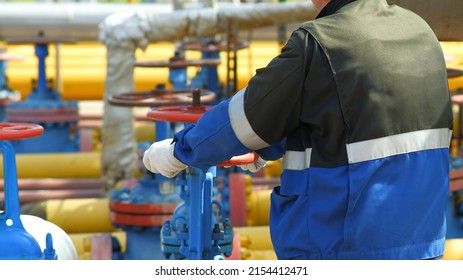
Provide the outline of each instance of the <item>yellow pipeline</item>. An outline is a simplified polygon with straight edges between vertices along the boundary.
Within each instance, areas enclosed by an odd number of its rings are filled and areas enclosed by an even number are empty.
[[[113,226],[109,215],[110,211],[109,204],[109,199],[105,198],[86,198],[84,199],[79,198],[75,199],[57,199],[47,200],[45,203],[46,220],[51,222],[62,228],[65,232],[70,233],[103,232],[112,232],[117,230]]]
[[[61,46],[61,70],[62,88],[60,92],[65,100],[103,100],[104,86],[106,74],[106,50],[104,45],[99,42],[79,42],[75,44],[65,44]],[[8,53],[25,57],[25,61],[10,61],[6,73],[9,79],[9,86],[13,89],[19,91],[24,99],[31,91],[31,80],[37,78],[37,59],[34,53],[34,48],[32,44],[26,45],[10,45],[4,44],[7,49]],[[243,88],[254,74],[256,69],[265,66],[274,56],[278,55],[281,49],[277,41],[251,41],[248,49],[238,51],[238,78],[238,88]],[[149,90],[153,88],[159,83],[168,83],[168,69],[160,68],[145,69],[134,68],[135,90]],[[141,61],[158,60],[167,60],[173,56],[174,50],[173,43],[165,42],[158,42],[149,46],[145,51],[137,50],[135,54],[137,60]],[[457,58],[447,63],[449,67],[463,69],[461,62],[463,55],[461,42],[441,42],[445,55]],[[55,47],[50,47],[49,56],[46,60],[48,78],[54,79],[56,75],[55,70]],[[219,75],[224,83],[227,75],[226,63],[226,57],[225,53],[221,56],[222,62],[219,68]],[[463,77],[449,82],[450,88],[454,89],[463,85]],[[190,51],[186,54],[188,59],[200,59],[200,53]],[[196,69],[189,69],[189,75],[194,76]]]
[[[239,235],[240,239],[240,260],[276,260],[276,255],[274,251],[270,236],[269,227],[267,226],[251,226],[249,227],[235,227],[234,230]]]
[[[273,185],[268,188],[259,189],[253,186],[251,176],[246,176],[245,182],[246,194],[246,211],[247,217],[246,224],[249,226],[256,226],[269,225],[270,197]],[[271,161],[267,162],[267,165],[264,170],[264,176],[267,178],[276,178],[280,176],[282,170],[281,159],[276,161]]]
[[[50,153],[42,154],[40,153],[16,154],[17,178],[64,178],[68,179],[77,178],[100,178],[101,174],[100,166],[101,160],[101,155],[99,151],[94,151],[90,152],[60,153]],[[3,160],[0,160],[0,177],[4,178],[3,169]],[[134,176],[138,178],[142,175],[139,170],[134,170]],[[152,132],[147,131],[146,134],[150,134]],[[146,136],[148,140],[150,136]]]
[[[447,63],[447,67],[457,69],[463,70],[463,42],[445,42],[441,43],[443,51],[446,56]],[[451,91],[455,91],[458,89],[463,89],[463,77],[459,77],[457,78],[453,78],[449,79],[449,88]]]
[[[271,190],[272,189],[268,189],[258,190],[255,189],[247,194],[246,202],[247,208],[247,219],[246,224],[249,226],[254,226],[269,225],[270,198]]]
[[[234,229],[236,234],[239,234],[240,238],[240,260],[275,260],[276,256],[270,241],[268,227],[238,227]],[[84,232],[80,233],[68,233],[76,248],[79,260],[87,260],[91,259],[91,254],[92,238],[100,234],[99,232]],[[126,233],[123,231],[118,230],[110,232],[112,236],[117,238],[121,246],[122,253],[124,252],[126,247]]]
[[[269,238],[267,227],[239,227],[234,229],[240,236],[240,260],[275,260],[277,259]],[[101,233],[91,232],[89,233],[70,233],[69,235],[76,248],[79,260],[87,260],[91,259],[91,241],[94,236]],[[463,239],[450,239],[446,241],[446,246],[442,260],[463,260]],[[126,238],[126,234],[122,231],[115,231],[110,234],[118,239],[119,242],[122,247],[121,250],[125,252]]]
[[[23,154],[16,154],[17,176],[19,178],[100,178],[100,152],[77,152],[75,153],[71,153]],[[3,161],[0,161],[0,173],[3,178]]]
[[[461,239],[447,239],[446,241],[444,253],[443,260],[463,260],[463,239],[459,238]]]
[[[154,120],[152,123],[148,122],[136,122],[134,126],[135,132],[136,141],[139,142],[145,142],[143,141],[153,142],[155,139],[155,127]]]
[[[235,227],[233,228],[235,232],[239,233],[241,246],[250,250],[273,250],[273,246],[271,242],[270,235],[269,226],[256,226],[252,227]]]
[[[62,44],[61,49],[61,68],[60,73],[62,88],[60,92],[64,100],[103,100],[104,86],[106,75],[106,47],[99,42],[79,42],[75,44]],[[6,45],[8,53],[24,57],[24,61],[10,61],[6,73],[8,77],[10,88],[19,91],[24,99],[31,93],[31,80],[37,78],[37,59],[34,53],[34,45]],[[279,53],[280,49],[277,42],[252,42],[249,48],[238,51],[238,88],[244,87],[251,76],[254,75],[255,69],[265,66],[271,59]],[[169,72],[167,68],[134,68],[134,74],[135,90],[143,91],[152,89],[161,82],[169,86],[168,79]],[[158,42],[149,46],[145,51],[137,50],[135,54],[136,59],[140,61],[167,60],[174,55],[174,44],[167,42]],[[52,79],[56,78],[55,63],[55,48],[50,46],[49,55],[45,61],[47,69],[47,78]],[[224,83],[227,76],[226,62],[226,53],[221,56],[222,62],[218,69],[219,75]],[[186,54],[188,59],[201,59],[201,53],[194,51],[190,51]],[[191,78],[197,73],[195,67],[189,67],[188,74]]]

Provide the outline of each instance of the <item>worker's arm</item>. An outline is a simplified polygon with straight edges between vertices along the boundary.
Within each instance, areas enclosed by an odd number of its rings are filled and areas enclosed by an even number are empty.
[[[234,156],[245,154],[251,151],[259,151],[264,158],[275,159],[282,156],[284,150],[282,144],[287,134],[299,125],[300,107],[305,77],[304,57],[301,48],[302,43],[295,40],[302,40],[304,34],[300,33],[292,36],[287,45],[282,49],[282,53],[271,61],[267,67],[258,69],[246,88],[242,89],[231,98],[220,103],[206,113],[196,124],[192,124],[176,134],[174,138],[176,142],[174,153],[175,157],[185,164],[202,168],[208,167],[229,159]]]

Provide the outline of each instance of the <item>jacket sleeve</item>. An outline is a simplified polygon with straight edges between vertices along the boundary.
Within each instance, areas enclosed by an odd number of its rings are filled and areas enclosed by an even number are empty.
[[[257,70],[255,76],[249,81],[248,86],[239,91],[232,97],[220,103],[205,113],[197,123],[189,125],[175,134],[174,139],[176,143],[174,154],[176,158],[188,165],[203,168],[212,166],[229,159],[234,156],[245,154],[251,151],[257,151],[265,159],[272,160],[281,157],[284,151],[283,147],[285,136],[299,124],[300,106],[300,101],[305,75],[301,36],[295,36],[296,31],[291,37],[279,56],[275,57],[266,67]]]

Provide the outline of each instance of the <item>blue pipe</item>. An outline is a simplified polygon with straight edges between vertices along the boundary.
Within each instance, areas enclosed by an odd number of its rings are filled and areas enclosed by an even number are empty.
[[[36,44],[35,47],[35,53],[38,58],[38,74],[37,89],[39,97],[44,98],[42,99],[47,99],[45,96],[48,91],[48,87],[46,74],[46,70],[45,59],[48,55],[49,54],[48,49],[48,44]]]
[[[5,186],[4,191],[5,203],[4,210],[0,210],[0,259],[17,260],[56,260],[57,258],[55,251],[53,248],[53,242],[51,234],[47,234],[46,239],[46,247],[42,253],[40,246],[33,236],[26,231],[20,219],[20,210],[19,195],[17,181],[17,172],[16,167],[15,152],[13,147],[9,141],[0,141],[0,148],[3,153],[4,177]]]

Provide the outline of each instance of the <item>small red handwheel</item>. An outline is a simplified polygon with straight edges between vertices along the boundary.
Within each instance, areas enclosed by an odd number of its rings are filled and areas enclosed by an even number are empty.
[[[0,140],[16,140],[26,138],[30,138],[38,136],[43,134],[44,130],[42,126],[36,124],[20,123],[0,123]]]
[[[243,155],[235,156],[231,158],[231,159],[218,164],[216,165],[219,166],[234,166],[238,165],[249,164],[254,162],[258,160],[258,154],[254,152]]]
[[[108,101],[110,105],[135,107],[136,106],[148,107],[169,106],[192,104],[193,96],[196,91],[199,91],[199,97],[201,102],[211,102],[215,100],[216,96],[212,91],[201,89],[155,89],[151,91],[143,91],[139,92],[125,93],[109,97]]]

